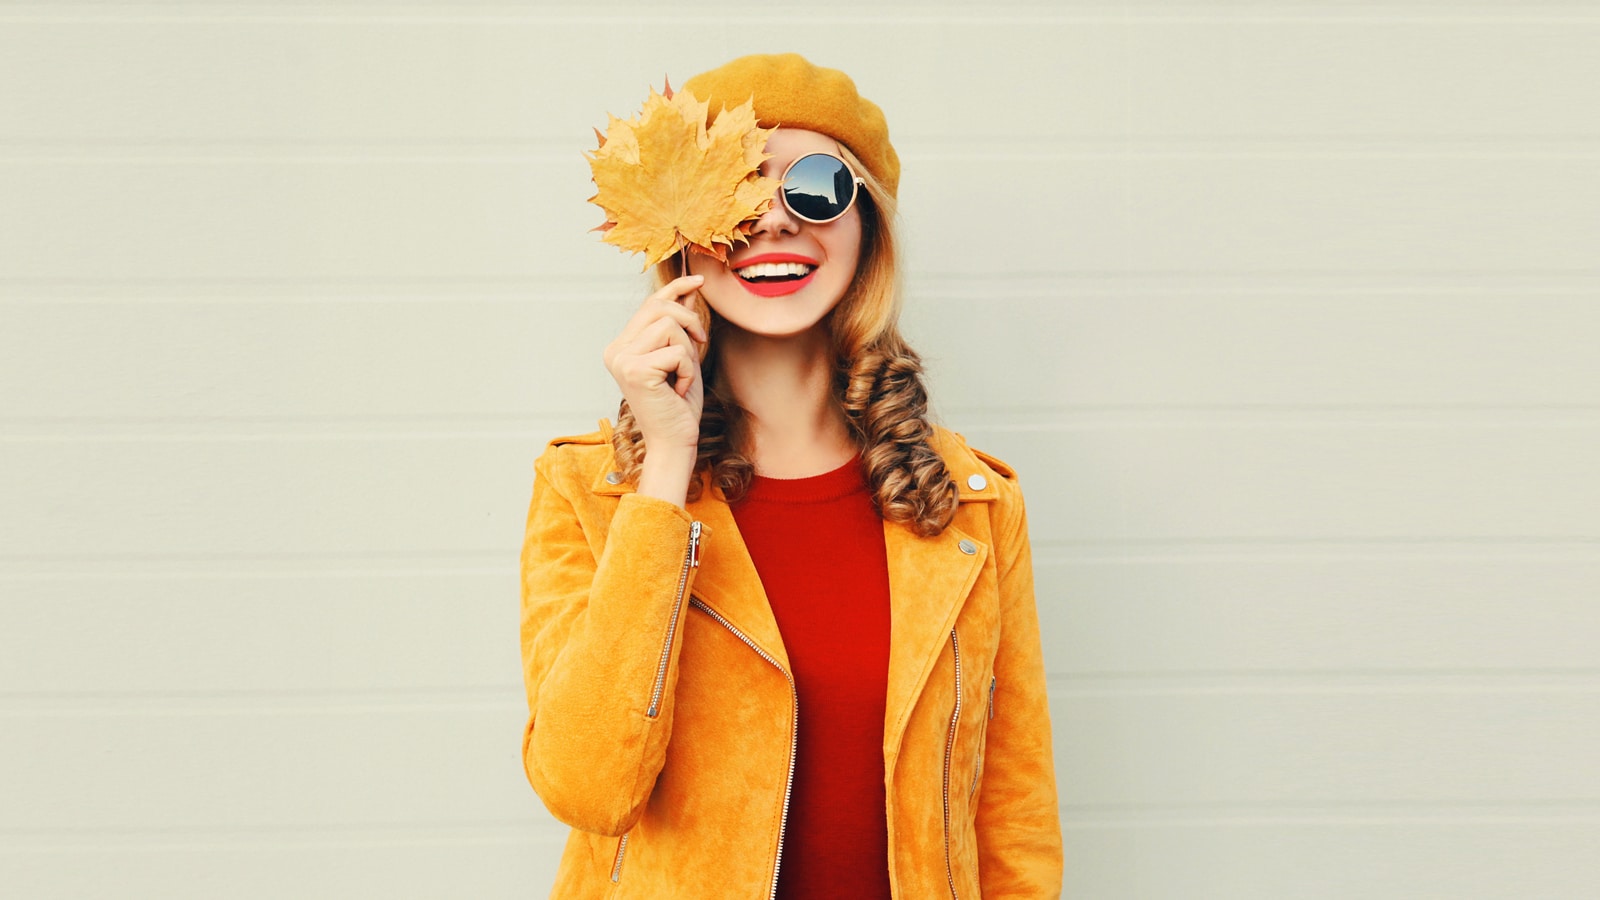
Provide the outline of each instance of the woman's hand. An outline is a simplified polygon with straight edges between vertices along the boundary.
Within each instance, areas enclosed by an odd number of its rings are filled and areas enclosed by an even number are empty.
[[[604,362],[627,401],[643,437],[647,450],[638,492],[682,504],[697,453],[704,387],[698,362],[709,335],[692,306],[694,292],[703,282],[703,275],[680,276],[648,296],[603,353]]]

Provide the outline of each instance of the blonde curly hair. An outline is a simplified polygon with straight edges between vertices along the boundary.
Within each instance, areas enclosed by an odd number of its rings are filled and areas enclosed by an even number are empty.
[[[841,155],[866,184],[865,196],[856,201],[863,220],[863,252],[850,287],[828,318],[835,360],[832,392],[860,452],[877,513],[886,520],[908,524],[919,536],[939,535],[953,518],[958,502],[958,491],[941,457],[932,445],[933,432],[920,359],[899,333],[900,289],[895,229],[896,203],[854,154],[840,144]],[[703,490],[705,472],[727,501],[736,504],[748,491],[756,470],[745,454],[746,414],[717,373],[717,330],[730,326],[701,301],[696,304],[712,338],[701,365],[705,392],[697,459],[687,499],[696,500]],[[624,398],[610,442],[624,479],[636,485],[646,452],[643,437]],[[681,253],[658,264],[653,273],[657,288],[664,285],[683,271]]]

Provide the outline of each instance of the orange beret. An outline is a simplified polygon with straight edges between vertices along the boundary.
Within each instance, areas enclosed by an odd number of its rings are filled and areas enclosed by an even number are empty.
[[[896,196],[900,170],[899,158],[889,140],[888,127],[882,111],[876,104],[860,96],[852,79],[840,70],[816,66],[797,53],[746,55],[691,78],[682,86],[698,100],[709,101],[712,120],[721,109],[740,105],[750,99],[760,127],[784,126],[811,130],[830,136],[847,146],[892,196]]]

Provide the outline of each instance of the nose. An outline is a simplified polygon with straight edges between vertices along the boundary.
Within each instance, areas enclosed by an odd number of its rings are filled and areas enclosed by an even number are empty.
[[[792,235],[798,232],[801,224],[791,213],[781,198],[781,186],[774,194],[770,208],[758,217],[752,229],[752,234],[764,234],[770,237],[782,235]]]

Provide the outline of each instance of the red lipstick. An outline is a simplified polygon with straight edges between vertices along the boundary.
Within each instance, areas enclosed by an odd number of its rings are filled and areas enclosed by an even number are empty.
[[[729,269],[735,273],[735,277],[744,288],[754,294],[765,297],[782,296],[798,291],[812,280],[820,264],[813,258],[793,253],[764,253],[734,263],[730,261]],[[792,280],[754,283],[738,277],[736,273],[738,269],[760,263],[788,263],[788,262],[805,264],[814,268],[803,277]]]
[[[819,261],[813,258],[793,253],[764,253],[735,262],[730,261],[729,268],[733,270],[759,263],[774,263],[793,262],[805,264],[815,267],[819,265]]]

